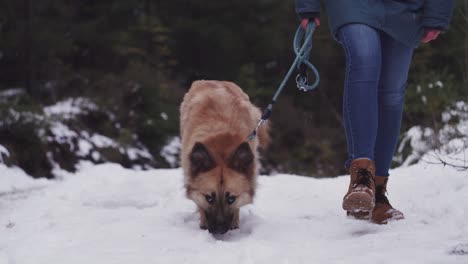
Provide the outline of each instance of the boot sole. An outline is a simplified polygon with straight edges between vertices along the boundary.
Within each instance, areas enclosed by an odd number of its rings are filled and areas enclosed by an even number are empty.
[[[344,210],[345,210],[352,213],[363,212],[368,212],[372,211],[375,205],[375,199],[372,197],[366,192],[353,192],[344,198],[342,206]]]
[[[371,218],[371,211],[363,211],[353,212],[347,211],[347,217],[352,218],[358,220],[370,220]]]

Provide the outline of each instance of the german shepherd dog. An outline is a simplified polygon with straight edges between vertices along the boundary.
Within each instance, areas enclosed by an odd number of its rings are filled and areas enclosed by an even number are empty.
[[[247,137],[262,116],[260,110],[251,103],[248,96],[234,83],[222,81],[195,81],[184,97],[180,111],[180,131],[182,140],[181,159],[185,180],[186,196],[197,204],[200,217],[200,228],[208,229],[210,233],[223,234],[229,230],[239,228],[239,208],[244,205],[252,203],[255,192],[258,163],[258,147],[265,148],[269,140],[267,123],[260,127],[255,139],[248,141]]]

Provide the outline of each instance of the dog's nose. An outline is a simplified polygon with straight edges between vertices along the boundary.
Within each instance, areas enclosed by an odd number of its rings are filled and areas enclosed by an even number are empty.
[[[209,232],[213,234],[224,234],[229,230],[227,226],[228,225],[216,225],[214,226],[210,228],[209,227]]]

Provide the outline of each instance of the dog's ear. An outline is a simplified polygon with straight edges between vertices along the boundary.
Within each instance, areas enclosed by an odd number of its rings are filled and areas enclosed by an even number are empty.
[[[190,166],[191,176],[194,177],[198,175],[199,173],[208,171],[215,167],[215,163],[210,154],[207,148],[202,143],[198,142],[197,142],[192,149],[192,150],[190,154]]]
[[[229,159],[229,167],[235,170],[248,175],[252,174],[253,170],[254,156],[252,151],[248,143],[243,141],[231,155]]]

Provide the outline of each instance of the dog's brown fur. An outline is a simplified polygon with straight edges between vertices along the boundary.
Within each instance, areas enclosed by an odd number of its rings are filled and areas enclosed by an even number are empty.
[[[269,142],[268,129],[268,124],[264,124],[259,130],[255,139],[248,141],[247,137],[259,120],[261,115],[260,110],[251,103],[248,96],[234,83],[222,81],[195,81],[184,97],[181,107],[180,130],[182,141],[181,161],[184,173],[187,196],[197,204],[200,215],[200,227],[214,233],[223,233],[230,229],[239,228],[239,207],[252,202],[255,193],[258,164],[257,147],[265,148]]]

